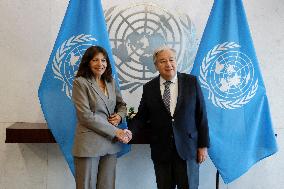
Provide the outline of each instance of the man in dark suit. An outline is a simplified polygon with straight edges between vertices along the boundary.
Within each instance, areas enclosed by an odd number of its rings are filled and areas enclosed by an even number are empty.
[[[207,157],[207,149],[209,146],[209,135],[205,105],[201,89],[195,76],[190,75],[177,72],[176,54],[175,50],[168,47],[161,47],[154,52],[153,59],[156,69],[159,71],[160,75],[147,83],[143,87],[143,92],[137,114],[131,122],[131,126],[134,140],[140,129],[147,125],[150,130],[150,137],[151,157],[153,161],[156,176],[156,180],[158,189],[175,189],[177,185],[177,189],[197,189],[199,182],[199,164],[205,161]]]

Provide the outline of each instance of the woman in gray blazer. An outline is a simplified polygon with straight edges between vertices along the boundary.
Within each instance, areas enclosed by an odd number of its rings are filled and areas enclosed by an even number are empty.
[[[79,68],[74,80],[73,87],[72,99],[75,105],[78,124],[77,125],[73,149],[75,168],[76,189],[115,189],[115,183],[116,161],[117,163],[116,153],[121,150],[118,141],[126,143],[131,139],[131,133],[127,130],[122,130],[116,127],[126,115],[126,105],[122,98],[115,82],[112,76],[112,71],[110,62],[106,50],[99,46],[91,46],[85,52],[80,63]]]

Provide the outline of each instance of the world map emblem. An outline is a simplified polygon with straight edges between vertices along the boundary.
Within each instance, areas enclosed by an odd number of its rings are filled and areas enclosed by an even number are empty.
[[[79,66],[80,61],[83,55],[87,48],[93,45],[94,45],[97,40],[91,35],[83,34],[79,34],[81,35],[73,36],[63,42],[57,49],[52,61],[52,70],[54,74],[54,77],[62,82],[62,92],[64,92],[69,99],[71,99],[72,93],[72,89],[74,77],[75,76]]]
[[[154,50],[159,47],[165,45],[175,49],[177,52],[177,71],[189,73],[191,69],[197,49],[197,41],[195,37],[195,28],[188,15],[184,14],[179,14],[165,9],[158,5],[151,3],[139,3],[126,6],[114,6],[105,11],[105,16],[108,27],[109,36],[113,54],[116,62],[116,68],[118,75],[121,90],[126,90],[131,93],[150,80],[158,75],[153,62],[152,57]]]
[[[208,97],[215,106],[225,109],[233,109],[240,108],[251,100],[254,96],[258,88],[258,79],[255,73],[254,67],[252,62],[250,58],[246,54],[239,51],[240,45],[234,42],[224,42],[226,43],[219,44],[212,48],[203,59],[202,64],[200,68],[200,74],[199,79],[203,88],[207,89],[209,93]]]

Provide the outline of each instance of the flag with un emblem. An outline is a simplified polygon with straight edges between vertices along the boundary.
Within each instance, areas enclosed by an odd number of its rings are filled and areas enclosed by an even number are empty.
[[[70,0],[66,13],[56,40],[42,79],[38,92],[38,94],[43,112],[49,128],[58,144],[73,174],[74,174],[74,168],[72,152],[72,148],[76,124],[76,116],[75,109],[71,100],[73,80],[78,68],[81,59],[86,49],[93,45],[98,45],[103,47],[107,50],[112,66],[114,77],[118,84],[118,80],[116,74],[114,61],[112,55],[107,32],[105,20],[100,0]],[[129,146],[125,145],[123,152],[118,153],[121,155],[129,150]],[[119,126],[123,128],[127,127],[125,122]]]
[[[201,41],[192,70],[192,74],[197,75],[202,88],[206,103],[210,133],[210,137],[211,145],[209,149],[209,154],[212,161],[218,170],[225,183],[229,183],[238,178],[257,162],[277,152],[277,147],[272,125],[267,97],[250,33],[243,5],[241,0],[215,0],[205,29]]]

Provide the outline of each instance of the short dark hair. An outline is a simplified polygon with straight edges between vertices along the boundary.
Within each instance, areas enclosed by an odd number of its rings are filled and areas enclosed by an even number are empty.
[[[102,80],[103,79],[108,82],[111,82],[113,78],[112,77],[112,70],[110,62],[107,51],[102,47],[100,46],[90,46],[85,52],[80,62],[78,71],[75,77],[79,77],[90,78],[93,76],[93,72],[92,72],[89,64],[91,60],[92,60],[94,56],[100,53],[102,53],[106,60],[107,64],[106,70],[105,71],[102,76]]]

